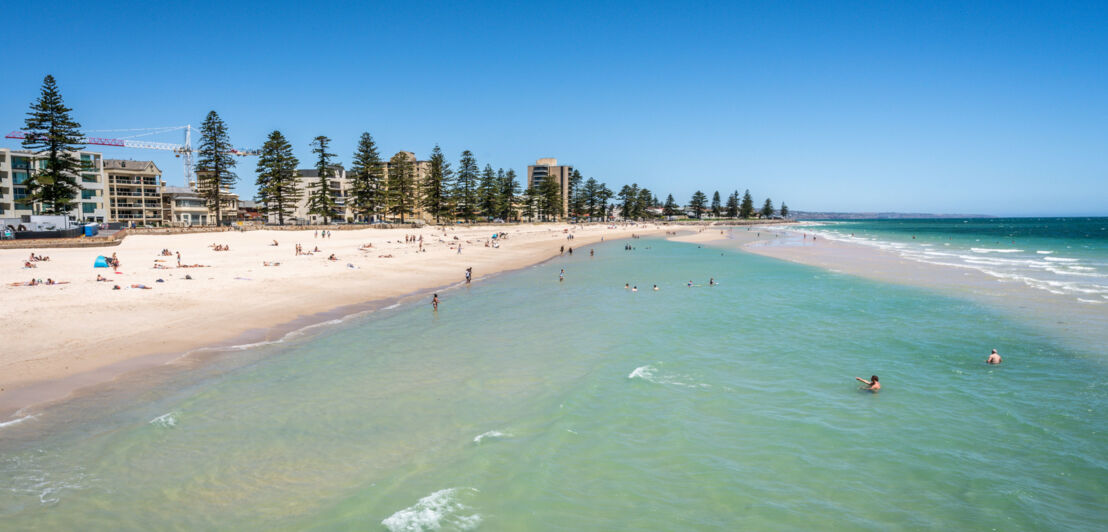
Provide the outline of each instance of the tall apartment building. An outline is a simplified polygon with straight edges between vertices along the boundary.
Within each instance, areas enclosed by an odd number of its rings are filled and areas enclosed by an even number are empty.
[[[541,158],[536,161],[535,165],[528,166],[528,187],[535,187],[547,180],[555,180],[559,185],[561,192],[563,203],[562,213],[568,213],[569,201],[569,180],[573,170],[573,166],[563,165],[559,165],[556,158]]]
[[[407,151],[400,151],[395,155],[401,155],[408,160],[408,163],[412,165],[412,170],[414,173],[414,186],[417,196],[419,195],[423,181],[429,173],[431,164],[429,160],[420,161],[413,152]],[[417,199],[413,217],[406,217],[406,220],[419,219],[426,221],[430,221],[433,217],[427,214],[420,202]],[[386,183],[393,164],[390,160],[385,162],[385,166],[383,176]]]
[[[0,148],[0,217],[11,218],[33,214],[31,205],[20,201],[27,197],[26,183],[32,171],[45,168],[45,159],[29,151]],[[100,153],[82,150],[74,154],[81,161],[82,169],[77,181],[83,189],[75,200],[73,211],[69,213],[72,218],[82,222],[99,222],[110,221],[106,208],[105,183],[102,158]]]
[[[163,220],[163,185],[160,169],[151,161],[142,161],[111,159],[104,159],[103,164],[104,172],[107,176],[108,190],[108,214],[109,220],[142,226],[162,225]]]

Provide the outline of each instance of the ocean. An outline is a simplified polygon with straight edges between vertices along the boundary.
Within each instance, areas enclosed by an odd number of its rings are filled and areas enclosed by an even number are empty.
[[[584,252],[440,293],[441,309],[432,313],[429,294],[290,335],[280,342],[203,355],[204,362],[148,372],[0,428],[0,522],[5,530],[275,529],[282,530],[684,530],[906,529],[1103,530],[1108,523],[1108,386],[1100,347],[1077,351],[1049,326],[1029,328],[1000,308],[915,287],[883,283],[728,249],[649,238],[597,244],[595,258]],[[849,230],[836,223],[819,230],[911,246],[913,234],[936,249],[974,258],[972,249],[1008,249],[1050,264],[1077,264],[1103,274],[1103,238],[1029,236],[981,241],[971,233],[949,238],[862,221]],[[884,389],[876,394],[860,390],[855,378],[879,375]],[[992,347],[1005,357],[1000,367],[982,363]],[[1041,256],[1078,259],[1046,262]]]
[[[883,249],[920,262],[976,270],[999,279],[1013,281],[1056,295],[1064,295],[1079,303],[1101,305],[1108,303],[1108,218],[1001,218],[997,219],[942,219],[859,221],[818,223],[810,228],[824,237]]]

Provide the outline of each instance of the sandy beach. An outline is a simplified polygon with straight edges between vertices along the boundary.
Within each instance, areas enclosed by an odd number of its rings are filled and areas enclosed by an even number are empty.
[[[224,345],[248,335],[253,342],[284,334],[281,325],[346,306],[394,298],[464,282],[465,269],[472,266],[474,283],[490,275],[531,265],[558,255],[562,246],[580,249],[605,239],[661,233],[659,226],[589,225],[504,225],[411,229],[368,229],[335,231],[326,239],[311,231],[261,231],[128,236],[118,247],[92,248],[34,249],[34,254],[50,258],[25,269],[31,250],[0,250],[0,287],[9,331],[0,354],[0,417],[28,404],[61,399],[77,388],[107,380],[140,366],[128,362],[142,359],[158,365],[200,347]],[[93,268],[96,257],[117,253],[119,268]],[[32,279],[66,284],[25,286]],[[492,239],[495,232],[506,232],[506,238]],[[216,251],[212,245],[228,246],[228,251]],[[308,254],[296,255],[297,243]]]

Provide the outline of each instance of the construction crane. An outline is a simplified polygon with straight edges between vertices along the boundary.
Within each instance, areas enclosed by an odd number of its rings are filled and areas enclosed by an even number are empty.
[[[93,133],[126,132],[141,132],[120,138],[86,137],[80,140],[83,144],[130,148],[161,150],[174,152],[176,157],[183,158],[185,183],[187,187],[195,183],[194,164],[194,152],[191,139],[193,129],[191,125],[151,128],[100,130],[89,131]],[[165,133],[179,130],[184,132],[184,144],[179,144],[141,140],[135,138]],[[238,156],[259,156],[259,149],[238,149],[232,148],[228,153]],[[25,139],[29,133],[24,131],[13,131],[4,137],[10,139]]]

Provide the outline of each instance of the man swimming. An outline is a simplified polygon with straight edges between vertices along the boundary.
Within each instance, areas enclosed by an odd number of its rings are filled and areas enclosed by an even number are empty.
[[[880,390],[881,386],[877,377],[879,376],[873,375],[870,380],[866,380],[856,376],[856,380],[857,380],[867,385],[867,389],[872,392],[876,392]]]
[[[1002,358],[998,353],[996,349],[992,349],[991,354],[987,358],[985,362],[988,364],[999,364],[1002,362]]]

